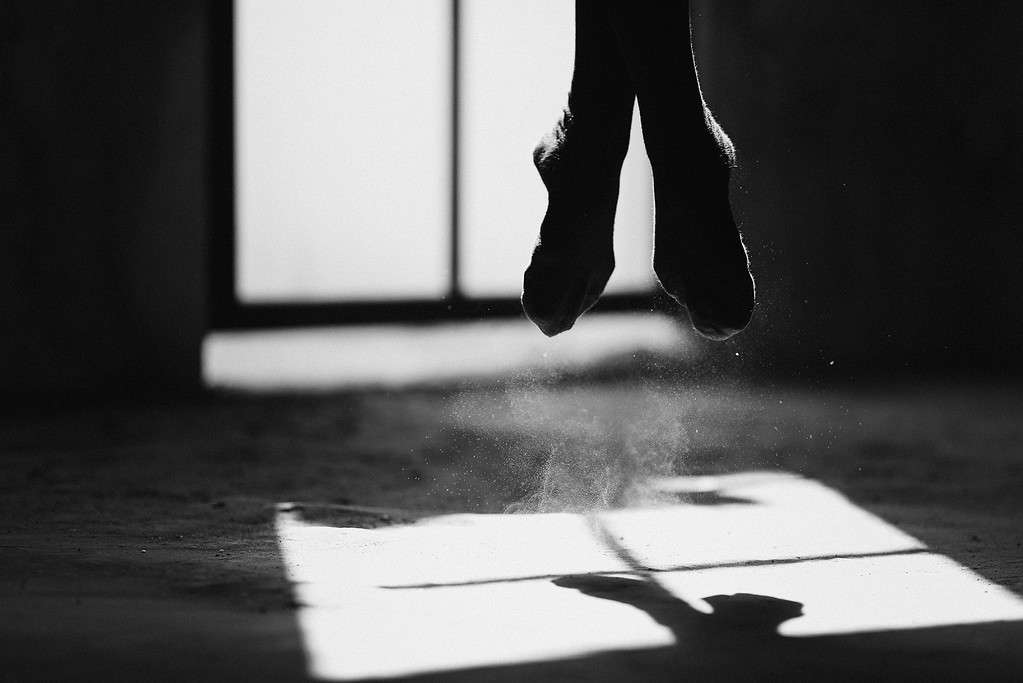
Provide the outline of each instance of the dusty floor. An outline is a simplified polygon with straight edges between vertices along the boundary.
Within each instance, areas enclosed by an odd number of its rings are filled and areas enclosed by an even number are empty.
[[[779,469],[807,474],[841,491],[860,505],[982,575],[1023,596],[1023,391],[1014,387],[944,383],[811,389],[637,380],[506,384],[399,392],[358,392],[311,396],[220,396],[189,403],[139,406],[100,405],[7,415],[0,424],[0,500],[5,513],[0,528],[0,680],[49,680],[63,678],[301,680],[305,676],[301,643],[271,521],[277,503],[302,502],[307,515],[339,525],[378,526],[423,513],[454,511],[578,510],[630,504],[630,480],[647,474],[732,472],[753,469]],[[977,642],[999,643],[994,632],[975,636]],[[1023,669],[1003,669],[1007,678],[1023,676]]]

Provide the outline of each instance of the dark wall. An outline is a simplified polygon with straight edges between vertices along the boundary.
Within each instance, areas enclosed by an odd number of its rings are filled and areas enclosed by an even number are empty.
[[[24,0],[0,5],[0,151],[0,175],[4,212],[0,235],[0,383],[3,393],[189,388],[200,383],[200,346],[205,323],[204,247],[206,226],[207,12],[204,2],[54,1]]]
[[[1021,174],[1023,94],[1023,4],[1012,2],[858,2],[824,3],[736,0],[700,0],[695,8],[698,51],[706,98],[739,147],[742,167],[737,198],[760,287],[761,306],[755,327],[736,343],[749,347],[758,363],[826,365],[831,359],[849,369],[1022,368],[1023,314],[1020,306],[1023,271],[1019,262],[1023,216]]]

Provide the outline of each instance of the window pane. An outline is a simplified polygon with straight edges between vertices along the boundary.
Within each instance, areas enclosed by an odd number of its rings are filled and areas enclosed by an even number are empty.
[[[516,295],[521,287],[522,271],[527,264],[546,205],[546,192],[532,164],[531,153],[536,142],[554,125],[566,101],[572,70],[574,47],[574,3],[570,0],[467,0],[462,3],[461,210],[462,282],[466,295]],[[652,221],[650,172],[642,147],[637,114],[633,129],[633,140],[622,181],[615,240],[617,266],[608,291],[644,290],[651,285],[650,258]]]
[[[447,291],[450,230],[450,56],[451,28],[449,0],[237,0],[236,5],[236,125],[237,145],[238,295],[244,301],[351,299],[410,297],[435,298]]]

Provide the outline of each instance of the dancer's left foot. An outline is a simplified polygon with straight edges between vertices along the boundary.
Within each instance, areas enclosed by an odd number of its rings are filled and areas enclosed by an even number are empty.
[[[575,64],[568,104],[560,121],[534,150],[534,163],[548,191],[548,206],[534,251],[523,280],[522,305],[527,316],[549,337],[571,328],[578,317],[596,303],[614,269],[613,232],[622,164],[628,148],[635,96],[609,20],[606,0],[576,0]]]
[[[628,144],[632,107],[632,94],[625,91],[606,104],[595,105],[570,96],[570,102],[553,133],[544,138],[534,151],[534,163],[548,191],[548,207],[530,263],[524,275],[522,301],[524,313],[549,337],[571,329],[578,317],[595,304],[602,293],[614,268],[613,229],[619,190],[619,175]]]

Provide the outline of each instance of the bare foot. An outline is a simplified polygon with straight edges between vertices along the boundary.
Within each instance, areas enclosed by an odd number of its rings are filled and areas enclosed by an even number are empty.
[[[694,328],[705,337],[717,340],[727,339],[745,328],[750,321],[755,301],[755,285],[750,273],[747,254],[731,210],[728,196],[730,172],[735,162],[735,151],[729,139],[708,111],[706,115],[706,130],[696,138],[679,162],[661,165],[655,172],[656,225],[653,264],[658,280],[668,294],[687,309]]]
[[[755,299],[754,283],[749,271],[746,251],[732,214],[728,196],[730,171],[735,162],[735,149],[704,103],[690,41],[685,39],[689,24],[688,2],[637,1],[607,4],[610,20],[637,95],[646,147],[654,175],[656,221],[655,226],[654,270],[664,290],[687,309],[695,330],[712,339],[726,339],[744,328],[750,321]]]
[[[534,150],[534,161],[548,192],[548,206],[532,258],[524,276],[522,302],[526,315],[549,337],[571,328],[577,319],[598,300],[614,268],[613,231],[621,168],[628,146],[635,95],[603,0],[576,0],[575,62],[568,104],[560,121]]]
[[[548,191],[548,206],[531,262],[524,275],[522,302],[527,316],[549,337],[571,328],[577,318],[592,306],[602,293],[614,268],[613,227],[619,191],[619,177],[628,141],[632,109],[632,96],[618,104],[617,110],[591,105],[577,105],[567,109],[552,133],[543,139],[534,152],[534,162]]]

